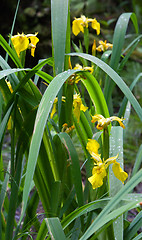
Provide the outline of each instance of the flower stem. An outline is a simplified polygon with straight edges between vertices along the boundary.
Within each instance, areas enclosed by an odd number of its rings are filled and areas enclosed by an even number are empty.
[[[103,156],[104,160],[108,159],[109,157],[109,134],[107,126],[105,129],[104,127],[103,134]]]
[[[89,33],[88,28],[85,27],[84,30],[84,43],[86,52],[88,55],[89,41]]]

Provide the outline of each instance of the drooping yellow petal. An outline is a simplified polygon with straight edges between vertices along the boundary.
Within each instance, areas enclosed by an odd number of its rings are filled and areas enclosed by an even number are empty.
[[[124,170],[120,167],[120,163],[116,162],[115,162],[112,167],[112,169],[116,178],[117,178],[121,181],[122,181],[123,184],[126,179],[127,179],[128,175],[125,171],[122,171]]]
[[[29,45],[29,41],[27,37],[24,33],[16,35],[15,35],[11,37],[11,40],[15,49],[19,58],[20,55],[20,51],[21,52],[27,49]]]
[[[92,174],[92,176],[88,178],[88,181],[92,184],[92,188],[95,189],[102,186],[103,184],[103,179],[106,175],[106,171],[104,166],[105,165],[101,163],[99,166],[95,166],[92,171],[93,176]]]
[[[96,164],[101,163],[102,163],[102,161],[100,157],[100,153],[99,155],[98,150],[100,147],[99,143],[94,139],[88,139],[88,141],[86,147],[86,148],[96,163]]]
[[[72,24],[72,31],[75,36],[76,36],[81,32],[85,33],[84,32],[83,21],[81,18],[77,18],[79,19],[75,19]]]
[[[100,33],[100,24],[96,19],[92,19],[92,28],[96,30],[98,36]]]
[[[89,107],[85,107],[82,103],[82,101],[79,94],[75,94],[74,96],[73,105],[74,109],[73,112],[79,123],[80,116],[80,112],[81,110],[85,112],[88,108]]]
[[[99,154],[98,153],[98,149],[100,148],[100,144],[94,139],[88,139],[88,141],[86,147],[86,148],[90,154],[91,156],[92,154],[93,153]]]
[[[30,40],[29,48],[31,49],[31,54],[34,58],[34,54],[36,46],[39,41],[39,39],[35,36],[39,33],[34,33],[36,34],[28,34],[27,36]]]
[[[119,122],[120,126],[125,129],[125,127],[123,123],[121,122],[125,119],[121,118],[121,119],[118,117],[113,116],[109,118],[112,120],[110,121],[115,121]]]

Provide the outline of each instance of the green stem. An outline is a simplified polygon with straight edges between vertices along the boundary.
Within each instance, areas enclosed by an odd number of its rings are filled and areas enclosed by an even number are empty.
[[[104,128],[103,133],[103,156],[104,160],[108,159],[109,157],[109,135],[108,128]]]
[[[84,43],[86,52],[88,55],[89,43],[89,33],[88,28],[84,28]]]

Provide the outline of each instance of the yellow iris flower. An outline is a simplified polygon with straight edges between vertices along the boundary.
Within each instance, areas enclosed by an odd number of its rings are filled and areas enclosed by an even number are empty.
[[[72,24],[72,31],[75,36],[76,36],[81,32],[85,33],[84,32],[84,28],[88,28],[88,23],[91,22],[92,24],[92,28],[96,30],[98,36],[100,33],[100,24],[101,23],[97,22],[98,21],[94,18],[95,19],[87,18],[83,15],[82,14],[80,18],[75,18],[75,19]]]
[[[99,130],[101,130],[107,127],[112,121],[116,121],[119,122],[120,126],[123,128],[125,128],[124,124],[121,122],[125,119],[121,118],[121,120],[119,117],[113,116],[108,118],[104,118],[102,115],[98,114],[97,114],[93,116],[92,117],[92,121],[90,122],[94,123],[97,122],[97,124],[96,128]]]
[[[94,160],[94,166],[92,172],[92,176],[88,178],[88,181],[92,184],[92,188],[95,189],[102,186],[104,177],[107,176],[107,169],[110,164],[114,164],[112,166],[112,170],[116,178],[117,178],[124,183],[128,176],[129,175],[125,172],[123,170],[120,166],[120,163],[116,162],[118,155],[117,156],[106,159],[105,161],[101,159],[100,154],[98,154],[98,150],[100,146],[98,142],[96,140],[92,139],[88,139],[88,142],[86,148]]]
[[[76,84],[81,80],[80,75],[76,74],[74,74],[68,79],[68,83],[71,84],[76,83]],[[81,71],[86,70],[86,71],[90,71],[91,75],[92,74],[94,70],[92,65],[92,67],[83,67],[79,64],[76,64],[74,68],[72,68],[76,70],[77,69]],[[69,68],[72,69],[71,61],[69,59]]]
[[[103,52],[107,50],[108,49],[112,49],[113,45],[114,44],[107,43],[106,39],[104,42],[101,40],[99,42],[100,45],[95,49],[100,52],[103,51]]]
[[[57,97],[54,99],[53,106],[50,117],[52,119],[57,110],[56,107],[57,106],[58,98]],[[66,97],[62,96],[62,101],[65,102],[65,98]]]
[[[80,94],[75,94],[73,97],[73,105],[74,109],[73,112],[75,116],[76,117],[78,122],[79,122],[80,116],[80,111],[84,111],[85,112],[88,108],[89,107],[84,106],[80,97]]]
[[[17,53],[18,57],[20,57],[20,53],[25,50],[29,48],[31,49],[31,54],[34,58],[35,47],[36,49],[36,44],[37,44],[39,40],[36,36],[38,33],[33,34],[29,34],[25,35],[24,33],[20,34],[18,32],[18,34],[11,37],[11,40],[15,49]]]

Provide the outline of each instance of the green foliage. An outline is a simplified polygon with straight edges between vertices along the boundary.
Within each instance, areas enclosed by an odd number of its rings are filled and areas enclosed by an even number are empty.
[[[85,27],[84,36],[84,46],[80,40],[79,47],[73,43],[74,48],[76,52],[71,53],[70,18],[70,4],[68,0],[60,1],[51,0],[52,48],[52,57],[40,60],[38,64],[31,68],[24,67],[25,53],[21,53],[19,58],[13,44],[9,45],[0,34],[0,44],[9,57],[10,61],[0,56],[0,173],[0,206],[1,210],[0,223],[0,240],[11,240],[31,238],[36,234],[36,239],[117,239],[139,239],[138,231],[141,226],[141,214],[140,203],[142,198],[141,194],[132,193],[133,189],[142,181],[142,169],[139,170],[141,163],[142,147],[140,146],[135,162],[132,174],[128,178],[125,185],[122,184],[121,173],[124,174],[123,143],[123,119],[117,118],[112,119],[110,115],[126,116],[128,122],[129,118],[127,110],[132,105],[138,117],[142,120],[142,107],[132,92],[133,88],[141,77],[141,73],[127,86],[121,74],[131,55],[138,45],[139,35],[123,50],[130,18],[138,35],[138,25],[135,13],[123,13],[119,18],[116,25],[113,38],[113,49],[105,51],[100,57],[90,55],[90,37],[89,28]],[[3,151],[4,139],[8,132],[11,142],[11,156],[6,170],[3,164]],[[129,210],[136,208],[140,212],[131,223],[125,226],[124,220]],[[124,97],[120,97],[121,107],[116,110],[113,100],[116,87],[123,93]],[[99,150],[90,151],[87,147],[88,139],[96,139],[99,143]],[[104,167],[105,174],[101,172],[106,161],[107,165],[116,163],[122,168],[117,170],[118,180],[112,166],[109,167],[109,171]],[[44,213],[42,224],[36,213],[38,208],[39,200],[42,205]],[[80,61],[85,66],[72,70],[71,61],[75,64],[72,56],[76,56],[76,61]],[[42,95],[38,82],[41,78],[47,85],[46,89]],[[94,190],[87,179],[92,175],[98,183]],[[53,67],[53,76],[41,69],[47,64]],[[17,222],[15,218],[18,207],[21,211]],[[95,115],[99,117],[94,124],[90,117]],[[112,126],[114,120],[118,121],[121,126]],[[79,7],[83,9],[85,7],[84,3],[78,2]],[[90,0],[86,11],[92,3]],[[89,71],[93,66],[93,74]],[[82,53],[85,45],[86,52]],[[35,232],[30,231],[34,226]],[[77,148],[81,148],[81,153]],[[52,117],[53,109],[55,111]]]

